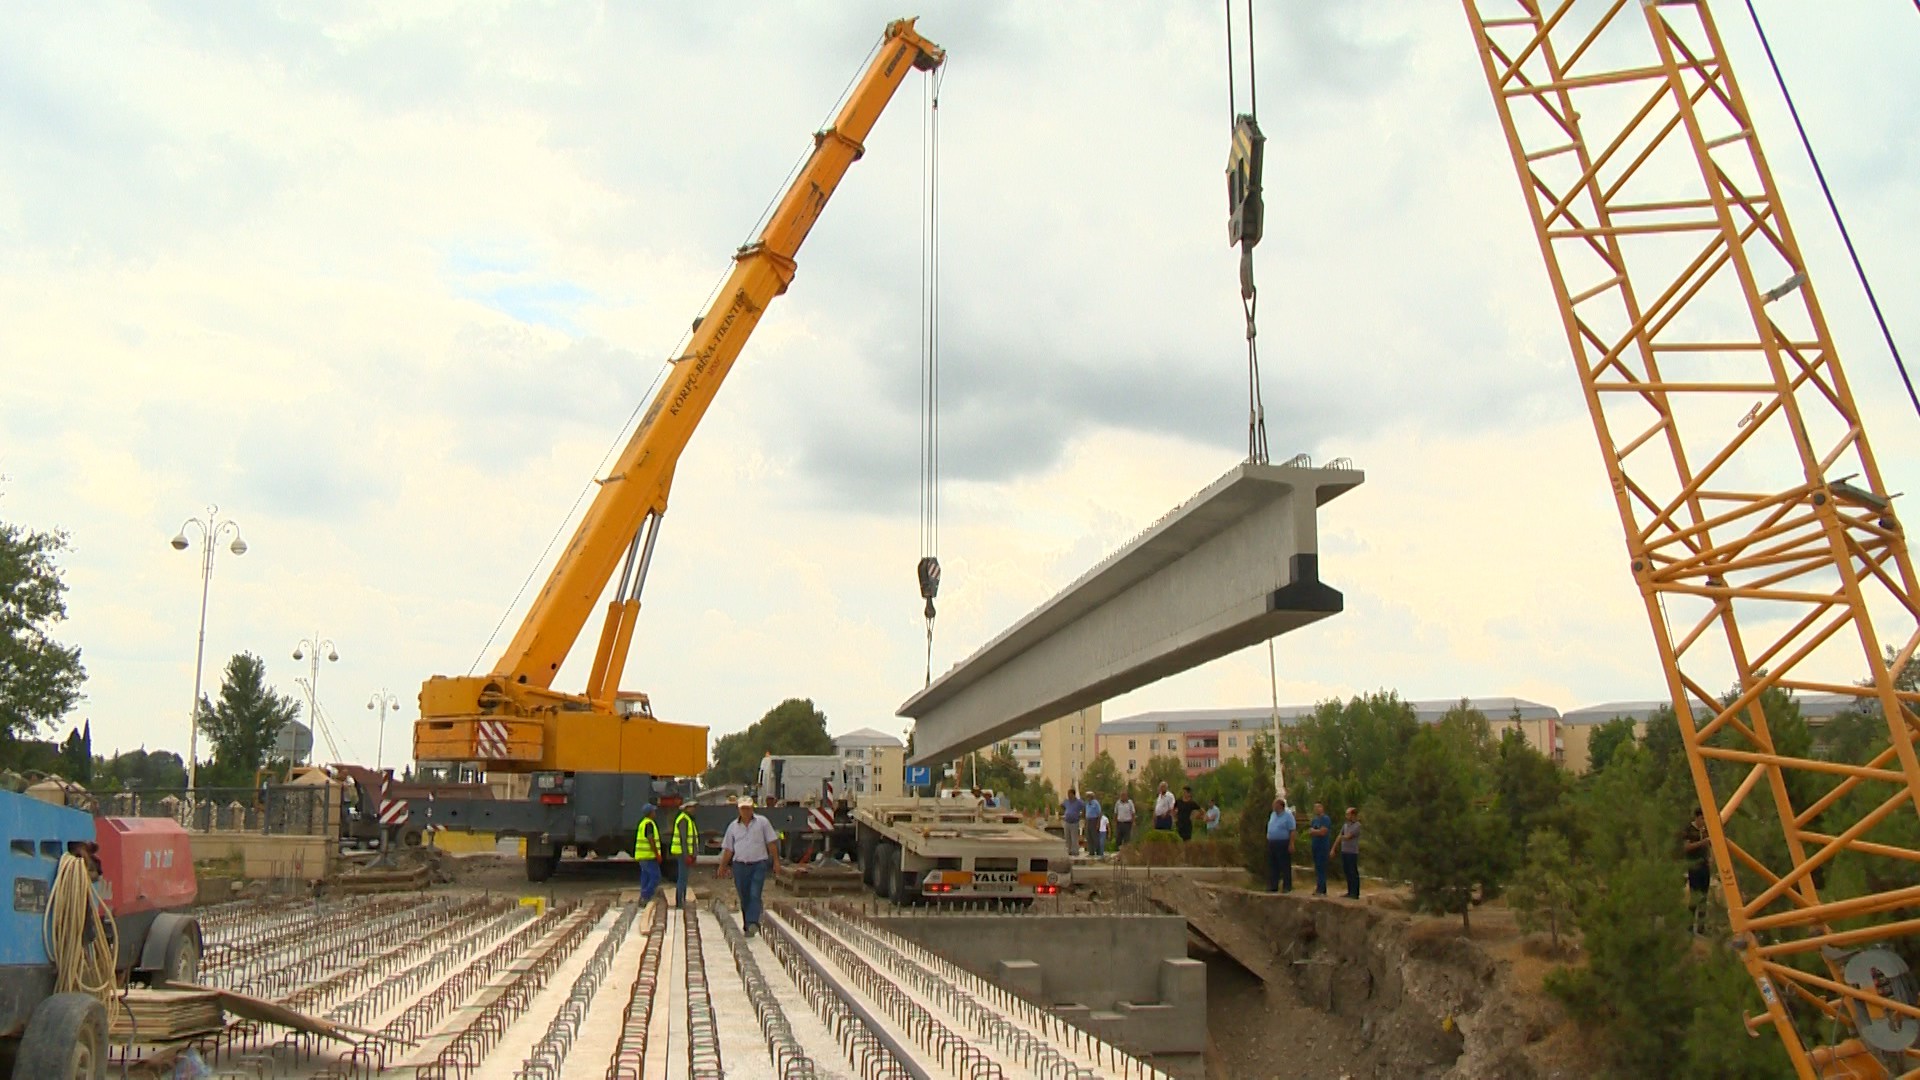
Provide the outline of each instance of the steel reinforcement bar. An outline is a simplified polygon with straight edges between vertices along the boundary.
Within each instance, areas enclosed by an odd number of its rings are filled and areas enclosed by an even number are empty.
[[[780,1080],[814,1080],[819,1075],[814,1063],[801,1047],[780,1003],[760,970],[743,933],[734,923],[727,909],[716,900],[711,907],[712,914],[720,926],[751,1006],[757,1017],[769,1054],[769,1060]]]
[[[647,940],[640,958],[638,974],[623,1012],[619,1036],[605,1073],[606,1080],[642,1080],[644,1075],[648,1033],[659,988],[659,969],[665,946],[666,909],[662,901],[651,905]]]
[[[560,1080],[563,1066],[600,986],[604,981],[620,948],[624,945],[643,906],[636,900],[620,913],[571,987],[566,1000],[562,1003],[543,1034],[515,1074],[515,1080]]]
[[[1041,1007],[972,974],[920,946],[887,931],[845,908],[837,906],[815,909],[820,921],[859,951],[880,961],[891,973],[996,1046],[1007,1058],[1050,1080],[1101,1080],[1106,1077],[1169,1080],[1163,1073]],[[1098,1070],[1076,1063],[1059,1049],[1062,1044],[1099,1065]]]

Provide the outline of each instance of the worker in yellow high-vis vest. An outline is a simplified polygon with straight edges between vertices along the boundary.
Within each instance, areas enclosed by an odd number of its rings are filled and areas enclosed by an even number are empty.
[[[652,817],[656,807],[649,801],[643,808],[634,846],[634,858],[639,864],[642,903],[650,902],[661,882],[660,858],[662,851],[658,826]]]
[[[692,874],[698,849],[699,832],[698,827],[688,809],[683,805],[679,810],[672,826],[669,841],[669,856],[676,865],[676,888],[675,907],[684,907],[688,880]]]

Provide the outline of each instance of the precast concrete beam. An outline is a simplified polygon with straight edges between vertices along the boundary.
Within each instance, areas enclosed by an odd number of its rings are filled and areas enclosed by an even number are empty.
[[[903,703],[897,714],[915,720],[913,765],[948,760],[1075,711],[1333,615],[1343,609],[1343,595],[1321,581],[1317,544],[1317,508],[1363,482],[1360,470],[1242,463],[1169,514],[1064,590]]]

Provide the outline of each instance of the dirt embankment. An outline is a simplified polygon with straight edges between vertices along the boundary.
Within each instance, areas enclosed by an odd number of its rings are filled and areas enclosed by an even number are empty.
[[[1453,925],[1335,899],[1261,893],[1214,885],[1163,879],[1154,886],[1154,899],[1188,918],[1192,928],[1265,984],[1210,989],[1210,1025],[1214,1038],[1210,1075],[1341,1080],[1420,1077],[1441,1080],[1543,1080],[1570,1074],[1549,1064],[1542,1042],[1565,1022],[1559,1008],[1536,992],[1514,987],[1506,960],[1496,958]]]

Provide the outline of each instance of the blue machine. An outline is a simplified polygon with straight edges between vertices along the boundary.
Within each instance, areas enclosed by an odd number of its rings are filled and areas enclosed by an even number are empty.
[[[59,861],[73,843],[92,843],[95,839],[95,821],[90,814],[12,792],[0,791],[0,833],[7,841],[4,876],[11,902],[0,918],[0,967],[43,966],[49,964],[43,941],[42,925]],[[15,1029],[0,1010],[0,1034]],[[0,971],[0,982],[11,982],[18,972]]]
[[[5,841],[5,883],[12,900],[0,917],[0,1058],[13,1057],[13,1077],[88,1078],[101,1076],[105,1061],[105,1013],[98,1002],[83,994],[54,995],[55,974],[44,947],[43,924],[60,859],[72,845],[92,844],[97,833],[92,815],[0,789],[0,835]]]

